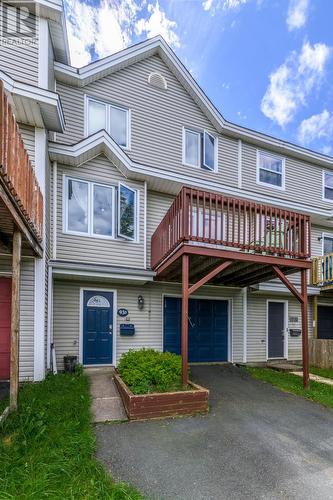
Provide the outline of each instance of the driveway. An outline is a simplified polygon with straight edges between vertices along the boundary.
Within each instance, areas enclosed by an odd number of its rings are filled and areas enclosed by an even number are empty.
[[[98,443],[98,457],[104,462],[114,478],[131,483],[150,498],[167,499],[303,499],[326,500],[333,497],[333,411],[298,397],[284,393],[267,384],[253,379],[239,369],[228,365],[216,366],[197,366],[192,368],[192,379],[211,390],[211,411],[208,415],[187,418],[117,424],[101,424],[96,427]]]

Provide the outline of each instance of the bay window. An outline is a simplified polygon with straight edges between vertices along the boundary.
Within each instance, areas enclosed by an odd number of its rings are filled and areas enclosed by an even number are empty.
[[[128,148],[130,147],[129,143],[130,127],[129,109],[124,107],[100,101],[87,97],[86,100],[86,134],[90,135],[103,129],[105,129],[111,136],[121,147]]]
[[[64,196],[65,203],[64,207],[65,223],[65,232],[73,234],[90,236],[102,238],[113,238],[117,237],[129,240],[136,240],[137,236],[137,191],[121,183],[117,187],[65,177]]]

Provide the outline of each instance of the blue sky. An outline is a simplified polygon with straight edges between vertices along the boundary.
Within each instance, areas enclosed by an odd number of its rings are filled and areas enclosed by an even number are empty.
[[[110,54],[132,44],[158,34],[162,35],[191,72],[208,96],[227,119],[245,126],[328,154],[333,156],[333,2],[329,0],[158,0],[65,0],[67,21],[72,61],[73,66],[82,66],[93,60]]]

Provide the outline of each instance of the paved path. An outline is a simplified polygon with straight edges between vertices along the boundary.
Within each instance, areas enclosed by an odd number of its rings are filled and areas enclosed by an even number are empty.
[[[328,378],[320,376],[310,373],[309,376],[310,380],[311,380],[329,385],[333,386],[333,379]],[[301,372],[290,372],[293,374],[298,376],[303,377],[303,373]]]
[[[108,368],[104,369],[97,368],[95,369],[90,368],[86,370],[86,372],[90,379],[90,390],[93,401],[92,402],[92,408],[93,422],[119,421],[128,420],[124,409],[123,404],[113,379],[113,369]]]
[[[192,370],[194,380],[211,389],[211,413],[206,416],[158,421],[97,425],[98,457],[106,463],[114,478],[130,482],[151,498],[204,500],[209,499],[262,499],[269,500],[274,499],[327,500],[333,497],[333,411],[299,397],[282,392],[268,384],[253,379],[239,369],[229,366],[195,366]]]

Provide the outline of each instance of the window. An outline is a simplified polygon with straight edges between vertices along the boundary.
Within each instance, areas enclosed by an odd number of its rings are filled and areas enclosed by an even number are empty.
[[[125,148],[129,148],[129,110],[123,107],[95,100],[88,97],[87,100],[87,115],[86,132],[88,136],[100,130],[105,129],[119,145]]]
[[[217,154],[217,141],[214,136],[206,131],[201,132],[193,131],[195,130],[184,129],[183,138],[183,163],[189,166],[198,167],[210,170],[215,170],[217,162],[216,160]]]
[[[257,161],[257,181],[259,184],[263,184],[280,189],[285,189],[285,179],[285,162],[283,158],[272,155],[268,153],[258,152]]]
[[[70,233],[105,238],[114,238],[116,233],[121,238],[135,240],[137,235],[137,192],[123,184],[119,183],[119,188],[65,177],[65,231]],[[118,217],[116,217],[115,201],[116,199],[116,191],[118,191]],[[118,224],[117,232],[115,227],[116,219]]]
[[[324,235],[323,238],[323,255],[333,253],[333,235],[331,236]]]
[[[323,174],[323,196],[325,200],[333,201],[333,172],[324,171]]]
[[[136,213],[135,215],[136,207],[136,191],[120,183],[119,185],[118,198],[118,235],[126,239],[134,240],[136,235]]]

